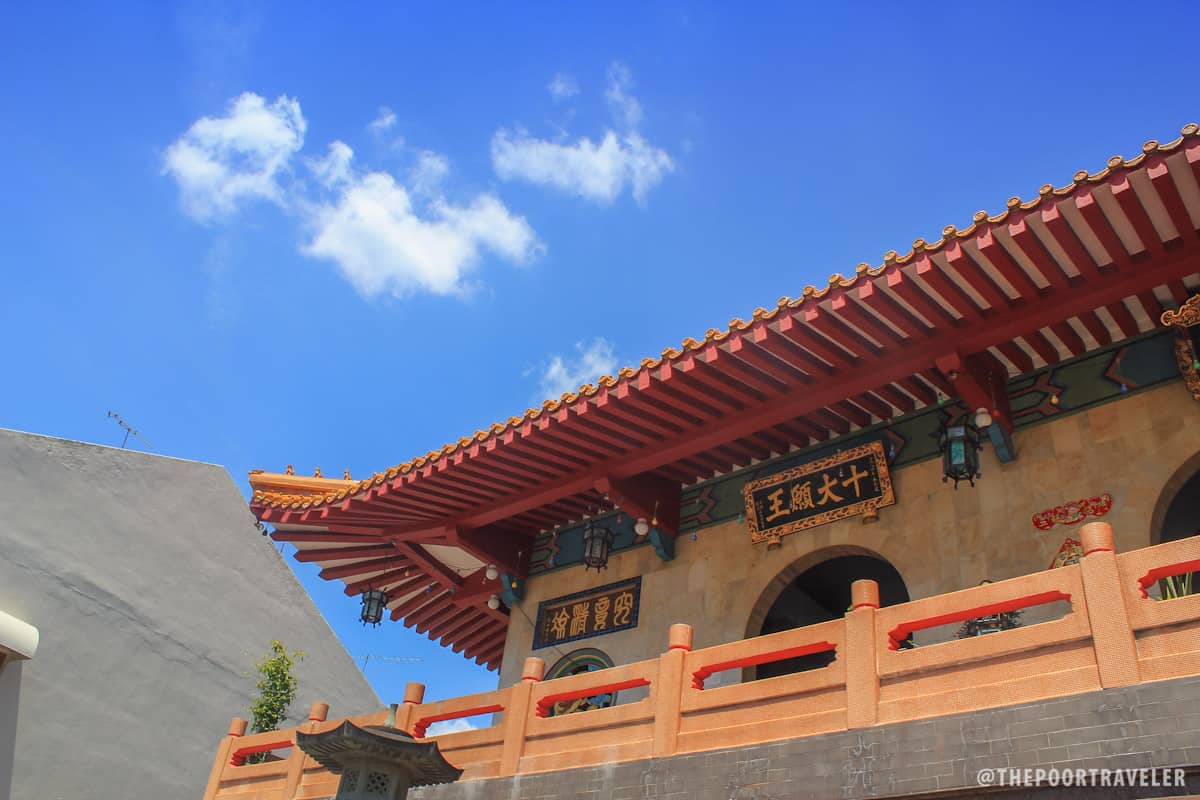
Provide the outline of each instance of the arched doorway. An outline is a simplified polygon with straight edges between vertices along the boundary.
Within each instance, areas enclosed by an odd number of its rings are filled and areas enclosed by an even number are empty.
[[[1197,453],[1180,467],[1166,483],[1155,506],[1151,521],[1151,543],[1159,543],[1173,541],[1200,533],[1200,453]]]
[[[548,680],[610,668],[615,664],[607,654],[597,648],[583,648],[568,653],[558,660],[546,673],[544,679]],[[557,703],[551,708],[550,715],[557,716],[584,711],[610,707],[616,704],[616,691],[592,697],[581,698],[568,702]]]
[[[783,571],[763,594],[752,613],[747,632],[748,637],[769,634],[843,617],[850,605],[852,582],[861,579],[875,580],[879,586],[881,607],[901,603],[910,600],[905,583],[897,570],[886,559],[866,549],[848,547],[820,551],[802,558]],[[755,680],[823,667],[834,660],[834,653],[818,653],[748,668],[743,671],[743,680]]]

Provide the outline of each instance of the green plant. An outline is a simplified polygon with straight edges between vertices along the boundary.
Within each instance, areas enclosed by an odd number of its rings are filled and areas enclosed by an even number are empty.
[[[278,640],[273,640],[268,654],[256,662],[258,678],[255,684],[259,694],[250,707],[252,733],[277,730],[279,723],[287,718],[288,711],[297,694],[298,681],[292,672],[295,662],[303,659],[304,653],[298,650],[291,652]],[[265,761],[265,754],[259,754],[258,758],[252,758],[247,761]]]
[[[1160,579],[1160,594],[1162,600],[1169,600],[1193,594],[1193,578],[1198,573],[1187,573]]]

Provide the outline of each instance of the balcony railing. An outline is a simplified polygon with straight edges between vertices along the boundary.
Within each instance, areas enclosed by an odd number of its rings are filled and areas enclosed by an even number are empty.
[[[476,780],[703,751],[869,727],[1200,674],[1200,594],[1162,601],[1147,597],[1147,589],[1161,578],[1200,570],[1200,536],[1117,555],[1109,525],[1093,522],[1081,530],[1084,555],[1078,564],[880,609],[874,581],[855,582],[852,609],[842,619],[693,651],[691,626],[672,625],[667,651],[655,659],[543,682],[544,661],[527,658],[522,679],[513,687],[425,704],[422,684],[408,684],[396,725],[421,738],[432,723],[494,712],[493,726],[436,736],[444,756],[465,771],[461,780]],[[219,747],[204,799],[248,797],[270,800],[333,796],[338,780],[293,746],[295,731],[319,731],[340,723],[326,722],[328,707],[318,703],[302,727],[246,736],[244,720],[236,719]],[[1071,611],[1054,621],[911,649],[900,646],[912,632],[1060,600],[1069,601]],[[714,673],[830,651],[835,659],[822,668],[735,685],[705,687]],[[563,716],[551,716],[554,703],[629,689],[648,686],[648,696],[635,702]],[[247,765],[247,755],[287,750],[287,756]],[[386,711],[350,718],[358,724],[380,724]]]

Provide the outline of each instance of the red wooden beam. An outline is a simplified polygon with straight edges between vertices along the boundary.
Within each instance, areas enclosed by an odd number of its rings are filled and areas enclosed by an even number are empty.
[[[1085,280],[1094,280],[1102,274],[1100,266],[1087,250],[1075,231],[1059,208],[1065,201],[1052,204],[1044,203],[1040,212],[1040,218],[1047,230],[1062,249]]]
[[[1155,294],[1152,289],[1146,289],[1134,295],[1141,305],[1146,315],[1153,325],[1159,324],[1159,319],[1162,312],[1169,309],[1168,305],[1162,303]]]
[[[919,313],[936,330],[954,329],[959,323],[955,317],[921,289],[916,281],[905,274],[900,267],[886,275],[886,282],[889,290]]]
[[[1190,298],[1191,294],[1185,285],[1182,281],[1168,281],[1165,285],[1173,300],[1174,308],[1181,306]]]
[[[1033,266],[1053,288],[1061,291],[1069,289],[1070,283],[1068,277],[1051,253],[1040,240],[1022,215],[1008,224],[1007,230],[1012,241],[1022,251]]]
[[[400,568],[412,563],[398,552],[395,556],[325,568],[320,571],[319,577],[326,580],[339,579],[360,575],[376,571]]]
[[[301,543],[317,543],[328,544],[341,543],[382,544],[388,540],[376,535],[371,536],[359,534],[337,533],[328,531],[316,532],[306,532],[273,530],[270,535],[271,539],[278,542]]]
[[[1067,320],[1062,320],[1051,325],[1050,329],[1073,356],[1081,355],[1087,349],[1083,340],[1071,326]]]
[[[917,375],[900,377],[896,382],[914,397],[923,405],[931,405],[937,403],[937,393]]]
[[[977,323],[983,319],[983,313],[974,300],[955,283],[951,281],[931,257],[922,252],[914,260],[914,272],[917,278],[941,297],[962,318],[971,323]]]
[[[989,306],[991,311],[999,311],[1009,308],[1012,304],[1006,294],[1002,291],[981,266],[976,263],[959,241],[955,240],[949,243],[943,251],[949,268],[958,276],[959,282],[965,281],[974,291],[980,295]]]
[[[1000,413],[994,421],[1011,434],[1013,428],[1009,411],[1007,391],[1007,373],[1000,362],[988,353],[963,355],[959,353],[951,353],[937,359],[938,369],[950,376],[953,391],[949,395],[962,399],[970,412],[980,408]]]
[[[406,617],[432,601],[436,597],[433,589],[437,584],[431,580],[426,589],[418,592],[417,594],[396,606],[391,611],[390,617],[394,622]]]
[[[1021,337],[1042,359],[1048,365],[1052,365],[1057,363],[1061,358],[1056,348],[1042,334],[1038,329],[1025,334]]]
[[[799,346],[834,368],[844,368],[857,362],[858,358],[837,347],[825,338],[813,327],[808,324],[806,316],[804,321],[798,320],[792,312],[782,312],[779,318],[779,332]]]
[[[845,419],[827,408],[813,409],[813,411],[808,415],[818,423],[831,431],[841,435],[846,435],[849,431],[849,422]]]
[[[370,578],[346,584],[344,591],[347,596],[357,596],[368,589],[377,588],[384,590],[390,598],[400,597],[413,590],[428,583],[429,579],[423,574],[419,573],[414,577],[410,577],[415,569],[411,567],[392,570]]]
[[[997,344],[996,348],[1014,365],[1017,370],[1018,374],[1024,374],[1030,372],[1034,369],[1034,363],[1032,359],[1025,350],[1020,347],[1015,341],[1010,341]]]
[[[589,409],[589,413],[598,413],[617,420],[619,424],[630,424],[649,431],[655,438],[674,435],[683,431],[685,426],[669,416],[660,416],[644,407],[635,407],[630,403],[617,401],[614,393],[609,388],[603,388],[597,393],[595,405]]]
[[[456,638],[462,636],[467,635],[483,626],[491,624],[490,618],[480,615],[474,608],[463,608],[461,615],[449,623],[439,634],[438,638],[444,646]]]
[[[1164,252],[1163,243],[1152,223],[1147,212],[1134,190],[1127,173],[1119,173],[1106,181],[1114,198],[1133,227],[1146,252],[1154,257],[1161,256]]]
[[[913,398],[896,388],[890,384],[886,384],[873,391],[891,405],[898,409],[903,414],[910,413],[915,410],[916,404]]]
[[[417,633],[424,633],[422,626],[433,620],[447,616],[456,610],[453,594],[449,590],[435,595],[433,600],[423,606],[418,610],[406,616],[403,623],[406,627],[414,627]]]
[[[975,240],[977,249],[992,265],[1015,289],[1020,297],[1028,301],[1035,300],[1041,296],[1041,291],[1023,268],[1008,252],[990,230],[984,230]]]
[[[812,383],[812,378],[793,362],[786,361],[754,341],[754,336],[739,336],[730,343],[730,348],[733,355],[760,370],[788,388]],[[777,335],[773,335],[774,340],[781,342],[787,341]],[[772,335],[769,329],[763,326],[764,335]]]
[[[773,372],[763,371],[745,355],[745,350],[739,346],[738,352],[727,352],[714,345],[710,345],[705,351],[707,362],[709,366],[723,372],[739,383],[752,387],[762,396],[776,395],[788,389],[795,382],[778,374],[782,371],[777,369]],[[743,336],[735,336],[730,346],[732,351],[733,343],[741,343]]]
[[[684,377],[701,391],[710,393],[710,397],[714,394],[732,409],[742,409],[748,404],[761,401],[764,395],[760,392],[744,385],[739,385],[728,376],[723,374],[697,357],[695,353],[687,352],[675,362],[664,362],[664,381],[680,376]],[[666,370],[668,365],[673,374],[669,377]]]
[[[830,301],[830,309],[855,328],[869,336],[884,347],[904,344],[906,340],[904,336],[898,333],[871,313],[846,290],[839,290]]]
[[[704,420],[715,418],[716,412],[710,415],[681,404],[672,404],[656,396],[652,392],[632,389],[632,381],[623,380],[615,387],[615,400],[637,412],[650,414],[659,419],[673,421],[683,429],[701,424]]]
[[[815,330],[856,359],[876,354],[882,350],[882,346],[874,343],[835,314],[822,308],[819,303],[808,302],[804,311],[804,320],[807,326]]]
[[[865,409],[877,418],[881,420],[886,420],[891,419],[894,415],[892,408],[889,404],[881,400],[873,394],[869,393],[862,393],[850,399],[854,404]]]
[[[479,644],[486,640],[495,638],[498,635],[502,635],[506,632],[503,628],[499,628],[497,623],[492,619],[489,625],[458,639],[452,646],[452,651],[457,653]]]
[[[355,560],[398,555],[394,546],[390,541],[383,544],[355,547],[308,549],[298,549],[294,556],[295,561],[307,562]]]
[[[1104,306],[1112,317],[1117,326],[1121,331],[1124,337],[1130,337],[1139,334],[1139,326],[1126,305],[1122,300],[1116,300]]]
[[[1106,326],[1091,312],[1084,312],[1077,317],[1099,346],[1104,346],[1112,342],[1112,338]]]
[[[841,416],[849,420],[860,427],[868,427],[871,422],[870,415],[857,406],[847,400],[843,400],[835,403],[832,410]]]
[[[1089,186],[1081,190],[1075,197],[1076,207],[1089,228],[1098,239],[1111,260],[1110,268],[1122,270],[1127,269],[1131,262],[1131,257],[1120,237],[1100,205],[1095,195],[1096,189]]]
[[[875,280],[862,280],[857,290],[859,300],[870,307],[878,314],[900,329],[910,338],[916,340],[924,339],[933,335],[933,329],[927,326],[890,296]]]

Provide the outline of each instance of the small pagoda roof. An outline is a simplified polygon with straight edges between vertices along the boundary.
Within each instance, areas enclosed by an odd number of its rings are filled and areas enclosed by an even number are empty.
[[[454,767],[442,756],[436,741],[419,742],[402,730],[381,726],[359,727],[347,719],[341,725],[319,733],[296,732],[296,746],[330,772],[340,775],[347,761],[367,758],[375,762],[402,768],[408,775],[412,787],[453,782],[461,776],[462,770]]]
[[[934,243],[919,238],[906,253],[888,252],[879,266],[860,264],[850,276],[833,275],[823,287],[812,287],[678,346],[424,455],[361,479],[308,477],[258,471],[251,474],[253,513],[275,526],[274,538],[296,544],[298,560],[319,562],[324,578],[346,580],[349,595],[373,587],[387,590],[392,616],[492,667],[498,666],[507,625],[507,611],[487,609],[488,590],[479,575],[488,562],[520,574],[517,552],[529,553],[531,536],[593,514],[609,495],[621,495],[630,515],[650,517],[651,495],[876,424],[954,396],[975,407],[989,402],[977,382],[955,382],[961,371],[1008,378],[1152,330],[1162,312],[1179,306],[1200,284],[1200,127],[1191,123],[1171,142],[1150,141],[1131,159],[1115,156],[1098,172],[1080,171],[1061,188],[1046,184],[1033,199],[1012,198],[998,215],[978,212],[967,227],[948,226]]]

